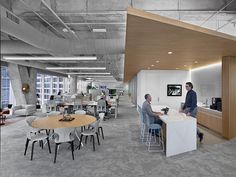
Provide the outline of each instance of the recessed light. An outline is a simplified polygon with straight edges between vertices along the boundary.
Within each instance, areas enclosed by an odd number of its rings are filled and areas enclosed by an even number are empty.
[[[152,67],[156,66],[152,64],[151,67]]]
[[[156,59],[156,63],[159,63],[161,61],[157,60]]]
[[[187,65],[184,65],[184,67],[187,67]]]
[[[105,30],[107,29],[103,28],[96,29],[95,28],[91,30],[94,32],[101,32],[105,33],[107,31]]]
[[[173,54],[173,52],[169,51],[168,53],[169,55]]]
[[[194,61],[194,63],[198,63],[198,61]]]
[[[68,29],[64,28],[61,30],[64,32],[68,32]]]
[[[177,67],[176,69],[178,70],[180,68]]]

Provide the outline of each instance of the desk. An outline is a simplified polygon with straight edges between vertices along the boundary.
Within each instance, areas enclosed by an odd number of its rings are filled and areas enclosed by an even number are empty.
[[[194,150],[196,150],[197,146],[197,137],[196,133],[197,129],[196,119],[190,116],[186,116],[184,113],[180,113],[176,110],[170,109],[167,115],[160,116],[160,118],[166,125],[165,133],[166,135],[166,155],[167,157],[175,155]],[[167,106],[153,105],[152,106],[152,110],[156,112],[160,112],[162,108],[164,108]]]
[[[5,125],[4,120],[5,122],[6,116],[5,114],[10,114],[10,111],[8,110],[4,110],[0,112],[0,125]]]
[[[111,105],[111,109],[115,109],[115,118],[117,118],[118,112],[118,105],[117,101],[107,101],[109,102],[107,103]]]
[[[86,115],[79,115],[71,114],[71,118],[72,117],[76,118],[72,121],[67,122],[65,121],[59,121],[63,116],[64,115],[49,116],[45,118],[41,118],[34,121],[33,121],[32,125],[34,128],[47,129],[65,128],[74,128],[88,125],[95,122],[96,120],[96,118],[92,116]]]
[[[97,102],[95,101],[83,101],[83,104],[81,105],[85,106],[89,106],[94,107],[94,116],[96,116],[97,112]]]

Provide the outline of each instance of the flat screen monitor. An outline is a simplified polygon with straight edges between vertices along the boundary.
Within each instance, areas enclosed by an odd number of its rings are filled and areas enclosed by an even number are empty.
[[[109,89],[109,95],[116,95],[116,89]]]

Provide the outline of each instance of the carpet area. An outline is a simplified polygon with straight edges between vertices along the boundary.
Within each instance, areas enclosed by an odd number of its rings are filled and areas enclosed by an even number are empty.
[[[101,146],[96,145],[96,151],[92,152],[92,144],[90,141],[81,149],[75,151],[75,160],[72,160],[71,152],[68,148],[68,144],[61,145],[58,151],[57,162],[55,165],[53,162],[55,144],[51,142],[52,155],[49,153],[46,145],[43,150],[35,143],[34,158],[31,162],[30,157],[31,143],[26,156],[23,155],[26,137],[27,126],[24,119],[10,125],[1,127],[1,165],[0,176],[5,177],[60,177],[153,177],[196,177],[200,177],[204,176],[213,177],[236,177],[236,141],[226,141],[222,143],[212,145],[204,144],[199,145],[197,150],[190,152],[167,158],[163,153],[149,153],[145,145],[139,141],[139,118],[136,110],[126,97],[121,97],[119,109],[119,113],[117,119],[110,119],[103,122],[103,127],[105,136],[105,140],[100,139]]]

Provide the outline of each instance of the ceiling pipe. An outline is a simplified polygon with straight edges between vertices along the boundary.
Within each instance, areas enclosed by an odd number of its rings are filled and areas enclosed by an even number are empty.
[[[70,30],[70,33],[74,35],[76,39],[77,38],[78,40],[78,37],[75,33],[75,32],[70,29],[63,21],[56,13],[55,11],[51,9],[47,3],[43,0],[41,0],[42,4],[57,18],[63,25],[69,32]]]
[[[216,31],[218,31],[225,27],[226,26],[231,23],[235,20],[236,20],[236,17],[232,17],[228,22],[221,26],[216,29]]]
[[[227,7],[234,1],[236,0],[232,0],[229,2],[220,9],[207,18],[207,19],[200,24],[200,26],[202,26],[213,17],[218,14]]]
[[[25,7],[31,11],[43,21],[48,25],[59,34],[65,38],[65,35],[61,32],[59,31],[52,25],[46,20],[38,13],[36,12],[28,5],[22,0],[19,1],[25,6]]]
[[[57,54],[57,56],[72,56],[75,54],[82,54],[86,55],[97,54],[105,54],[104,52],[106,51],[106,54],[116,54],[124,53],[125,39],[121,38],[115,39],[93,39],[73,40],[60,38],[43,33],[38,30],[31,25],[22,20],[23,19],[18,18],[19,22],[20,23],[16,23],[5,16],[7,12],[16,16],[11,12],[7,10],[7,9],[0,5],[1,15],[1,31],[5,33],[15,37],[20,40],[37,48],[53,55]],[[21,47],[18,47],[19,51],[22,50]],[[2,50],[1,52],[3,53],[6,51]],[[4,41],[3,43],[0,45],[4,45]],[[11,52],[15,53],[14,50]],[[22,44],[25,46],[27,44]],[[86,48],[88,50],[83,50]],[[6,47],[5,48],[7,51]]]

